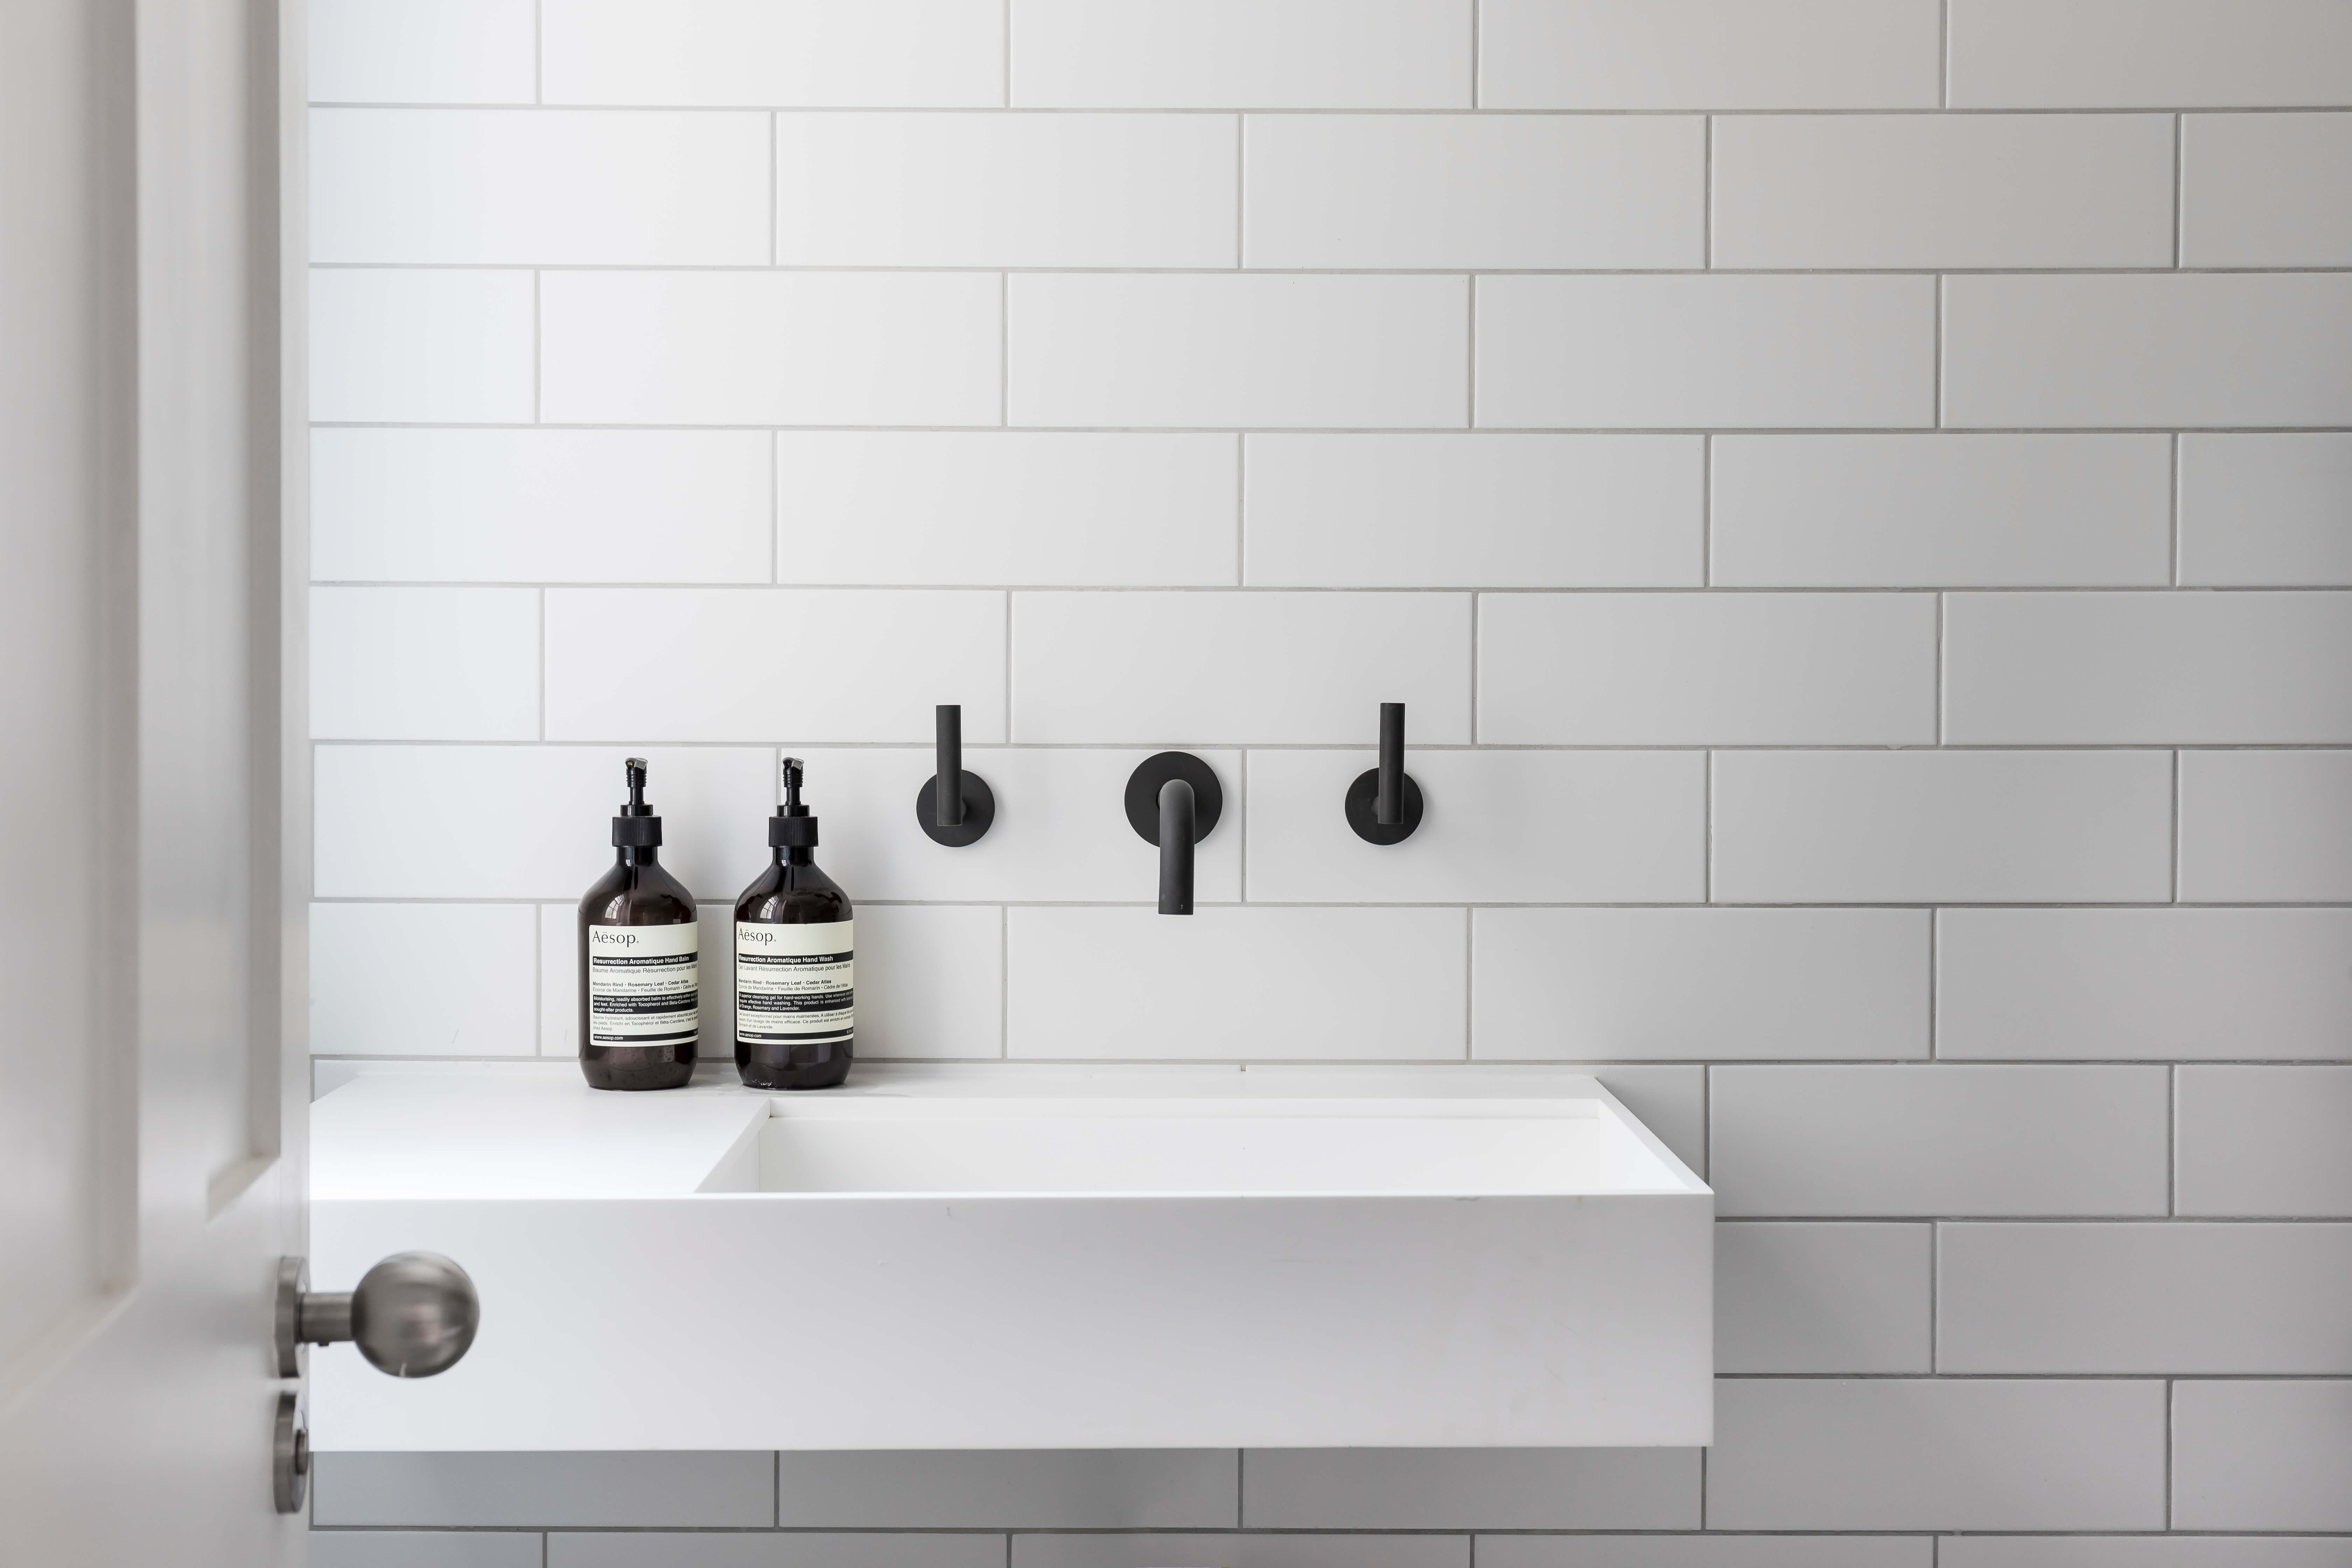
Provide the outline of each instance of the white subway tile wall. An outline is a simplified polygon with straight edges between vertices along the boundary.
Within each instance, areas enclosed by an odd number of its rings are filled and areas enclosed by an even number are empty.
[[[322,1082],[387,1058],[565,1058],[573,1048],[572,902],[602,868],[622,754],[649,755],[669,853],[715,927],[759,864],[779,752],[806,757],[828,865],[862,904],[861,1051],[882,1060],[1456,1061],[1505,1085],[1521,1063],[1585,1064],[1718,1189],[1718,1438],[1712,1451],[321,1456],[313,1520],[328,1568],[2348,1568],[2352,1552],[2352,5],[2339,0],[321,0],[311,6],[312,1042]],[[1152,915],[1153,858],[1119,805],[1134,763],[1170,745],[1199,750],[1225,787],[1190,923]],[[954,701],[1000,816],[980,846],[942,849],[909,822],[936,703]],[[1403,846],[1365,846],[1339,813],[1386,700],[1402,700],[1427,817]]]

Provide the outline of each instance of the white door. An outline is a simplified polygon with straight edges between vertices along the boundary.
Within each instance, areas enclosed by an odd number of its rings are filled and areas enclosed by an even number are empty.
[[[308,874],[308,787],[303,749],[300,367],[299,216],[300,0],[0,0],[0,1560],[13,1567],[299,1563],[303,1522],[273,1506],[271,1435],[281,1383],[269,1354],[276,1259],[305,1250],[303,898]]]

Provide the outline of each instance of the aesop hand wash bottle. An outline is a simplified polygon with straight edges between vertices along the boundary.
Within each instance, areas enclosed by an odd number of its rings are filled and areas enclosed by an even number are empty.
[[[618,1089],[656,1089],[685,1086],[692,1076],[698,1037],[698,931],[696,904],[687,888],[657,863],[663,825],[645,798],[648,764],[632,757],[624,763],[628,800],[611,822],[616,863],[589,891],[579,907],[580,1055],[583,1074],[592,1087]]]
[[[827,1089],[844,1083],[850,1068],[854,1037],[854,922],[850,900],[837,884],[814,864],[818,823],[800,800],[804,763],[789,756],[781,762],[782,802],[768,825],[772,863],[745,889],[735,908],[735,1059],[743,1083],[755,1089]]]

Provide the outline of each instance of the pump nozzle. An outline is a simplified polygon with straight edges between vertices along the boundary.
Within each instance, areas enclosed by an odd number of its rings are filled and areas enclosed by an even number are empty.
[[[818,842],[816,819],[800,800],[805,763],[799,758],[782,757],[780,769],[782,800],[769,825],[769,842],[773,848],[812,849]]]
[[[781,777],[782,791],[782,805],[787,815],[798,816],[806,815],[805,807],[802,805],[800,795],[804,774],[804,764],[801,759],[787,756],[781,760]]]
[[[648,776],[648,764],[644,758],[632,757],[625,760],[625,779],[629,798],[623,809],[623,815],[635,816],[650,815],[644,797]]]
[[[628,796],[613,820],[613,842],[615,847],[647,849],[659,846],[663,840],[660,819],[645,799],[649,767],[645,758],[632,757],[625,760],[625,776]]]

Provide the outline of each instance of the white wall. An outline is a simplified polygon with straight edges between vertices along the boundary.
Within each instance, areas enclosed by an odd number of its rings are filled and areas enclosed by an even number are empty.
[[[829,867],[861,904],[861,1054],[877,1058],[1590,1061],[1721,1192],[1719,1444],[1708,1453],[669,1458],[660,1484],[614,1485],[650,1460],[325,1460],[317,1500],[321,1563],[1002,1563],[1005,1531],[1268,1528],[1307,1536],[1013,1537],[1014,1568],[1157,1563],[1423,1568],[1488,1568],[2343,1564],[2352,1542],[2205,1538],[2352,1531],[2352,5],[2344,0],[318,0],[313,32],[318,1050],[326,1058],[567,1056],[571,903],[603,868],[620,755],[644,750],[681,874],[719,907],[758,869],[776,755],[806,754]],[[1118,814],[1132,762],[1170,744],[1207,755],[1229,791],[1189,925],[1150,916],[1152,858]],[[911,820],[935,701],[956,701],[1002,816],[982,847],[941,850]],[[1361,846],[1338,809],[1386,700],[1402,699],[1430,816],[1407,847]],[[541,1530],[766,1525],[980,1534],[694,1539]],[[378,1537],[398,1524],[519,1531]]]

